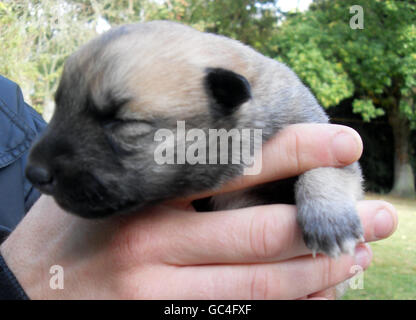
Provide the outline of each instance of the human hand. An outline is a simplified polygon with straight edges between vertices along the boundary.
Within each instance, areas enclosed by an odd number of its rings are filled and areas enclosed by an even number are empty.
[[[371,261],[371,250],[365,245],[358,245],[355,257],[344,255],[335,261],[319,254],[314,260],[303,242],[301,232],[296,222],[296,207],[286,205],[272,205],[219,212],[195,213],[190,203],[196,197],[169,202],[129,216],[117,216],[102,220],[87,220],[68,214],[58,207],[50,197],[42,196],[16,229],[2,245],[0,249],[9,266],[29,296],[34,299],[261,299],[290,299],[306,297],[331,297],[332,287],[352,276],[350,267],[359,264],[365,269]],[[324,166],[344,166],[356,161],[361,153],[362,147],[360,138],[353,130],[342,126],[330,125],[303,124],[287,127],[263,148],[263,170],[258,176],[242,176],[215,193],[240,189],[253,185],[297,175],[312,168]],[[367,241],[372,241],[384,238],[393,232],[397,225],[397,216],[392,205],[379,201],[364,201],[357,204]],[[64,290],[52,290],[49,286],[50,275],[49,270],[52,265],[61,265],[64,270]],[[341,131],[348,140],[335,141]],[[386,213],[386,219],[378,215],[383,209]]]

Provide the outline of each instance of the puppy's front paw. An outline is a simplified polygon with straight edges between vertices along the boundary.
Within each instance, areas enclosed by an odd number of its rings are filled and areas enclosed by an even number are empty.
[[[303,201],[297,204],[298,210],[298,214],[297,218],[303,233],[304,240],[308,248],[311,249],[314,255],[318,252],[322,252],[331,257],[335,258],[344,253],[353,254],[356,245],[360,242],[364,242],[362,226],[354,205],[347,202],[330,202],[326,199],[313,199]]]

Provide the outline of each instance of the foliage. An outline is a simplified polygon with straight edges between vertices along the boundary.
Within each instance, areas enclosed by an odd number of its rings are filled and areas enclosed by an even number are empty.
[[[19,83],[23,88],[26,100],[39,110],[43,110],[46,104],[51,101],[61,72],[64,60],[76,47],[95,34],[92,26],[85,24],[85,20],[81,19],[80,8],[61,0],[56,1],[52,0],[32,1],[20,0],[16,1],[2,1],[0,8],[4,11],[0,18],[1,23],[0,40],[6,47],[0,55],[1,62],[0,67],[0,73]]]
[[[47,112],[46,119],[50,116],[52,106],[53,95],[56,90],[65,59],[80,46],[93,37],[97,35],[97,26],[101,19],[105,18],[111,23],[125,23],[137,20],[136,10],[140,10],[139,1],[126,1],[120,0],[114,1],[106,0],[102,1],[90,0],[13,0],[0,2],[0,39],[3,49],[0,53],[0,74],[10,78],[21,85],[26,99],[31,104],[39,111]]]
[[[323,106],[327,107],[334,106],[344,99],[354,96],[356,99],[353,105],[354,111],[361,114],[364,120],[368,121],[382,115],[397,102],[403,115],[412,120],[416,119],[414,103],[416,80],[416,4],[407,1],[379,0],[364,0],[359,2],[364,10],[364,29],[351,29],[350,22],[352,15],[348,9],[357,2],[350,0],[319,0],[314,2],[309,11],[288,15],[271,42],[268,50],[269,54],[282,60],[290,65],[311,88]]]
[[[403,195],[413,195],[415,191],[413,175],[409,166],[411,149],[409,145],[410,129],[416,127],[416,1],[378,0],[361,0],[358,7],[356,0],[315,0],[307,12],[288,14],[270,42],[268,49],[268,54],[285,62],[294,69],[301,78],[311,89],[324,107],[336,106],[348,99],[352,99],[351,105],[353,112],[360,114],[365,123],[379,117],[385,115],[393,131],[394,143],[394,180],[392,192]],[[363,22],[359,27],[355,22]]]
[[[20,15],[7,3],[3,2],[0,2],[0,41],[2,45],[2,49],[0,52],[0,74],[7,76],[19,83],[27,85],[22,89],[29,89],[33,78],[36,76],[36,69],[34,65],[30,60],[31,48],[34,40],[28,36]],[[27,90],[22,91],[27,92]]]
[[[222,1],[200,0],[168,0],[159,5],[155,5],[154,9],[153,19],[164,19],[178,21],[188,24],[202,31],[206,31],[227,36],[239,40],[262,51],[275,29],[276,21],[276,12],[275,1],[265,0],[244,0]]]
[[[373,103],[372,100],[367,98],[368,99],[355,99],[352,105],[354,113],[359,113],[362,115],[364,122],[368,122],[373,118],[384,115],[385,114],[384,110],[380,108],[376,108]]]
[[[50,114],[50,107],[66,57],[89,39],[97,34],[97,25],[104,20],[111,26],[148,20],[161,19],[175,20],[192,25],[199,29],[227,35],[241,40],[258,48],[262,48],[272,33],[276,20],[273,1],[238,0],[228,1],[193,0],[168,0],[164,2],[149,0],[25,0],[6,0],[0,3],[0,40],[3,46],[0,56],[0,73],[21,84],[26,100],[38,109]]]

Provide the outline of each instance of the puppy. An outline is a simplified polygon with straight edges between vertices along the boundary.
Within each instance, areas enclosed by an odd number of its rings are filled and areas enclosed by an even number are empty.
[[[216,188],[244,172],[244,163],[157,164],[155,154],[162,143],[154,137],[161,128],[178,134],[178,120],[183,122],[187,131],[197,128],[207,133],[210,129],[240,130],[247,128],[262,130],[261,140],[265,142],[287,125],[298,123],[328,123],[328,118],[311,93],[288,67],[259,53],[237,41],[221,36],[200,32],[180,24],[164,21],[154,21],[115,28],[86,44],[67,59],[56,97],[56,109],[46,132],[31,150],[26,173],[30,181],[44,193],[52,195],[60,206],[68,211],[86,218],[101,218],[117,213],[135,212],[147,205]],[[356,244],[363,240],[363,231],[355,208],[356,200],[362,198],[361,173],[359,165],[355,163],[344,168],[320,168],[309,171],[294,179],[272,183],[238,192],[216,196],[198,207],[212,210],[229,209],[255,205],[295,201],[298,211],[298,219],[306,245],[315,253],[320,251],[334,258],[343,253],[352,253]],[[176,139],[172,144],[190,143]],[[234,156],[232,149],[228,155]]]

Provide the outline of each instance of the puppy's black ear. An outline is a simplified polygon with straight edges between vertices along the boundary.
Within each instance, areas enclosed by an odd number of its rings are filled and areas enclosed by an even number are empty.
[[[225,115],[228,115],[232,113],[242,104],[251,98],[251,90],[250,85],[246,78],[232,71],[220,68],[207,68],[206,70],[205,85],[208,92],[214,100],[214,107],[219,111]]]

